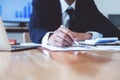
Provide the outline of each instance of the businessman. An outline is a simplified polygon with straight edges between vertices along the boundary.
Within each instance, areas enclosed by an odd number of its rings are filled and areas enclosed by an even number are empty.
[[[118,37],[120,40],[120,31],[105,17],[99,12],[94,2],[94,0],[49,0],[51,1],[45,0],[33,0],[32,4],[33,6],[33,10],[29,24],[29,28],[31,40],[36,43],[43,43],[52,45],[57,46],[70,46],[76,41],[82,41],[88,39],[94,39],[100,37]],[[61,26],[62,24],[62,28]]]

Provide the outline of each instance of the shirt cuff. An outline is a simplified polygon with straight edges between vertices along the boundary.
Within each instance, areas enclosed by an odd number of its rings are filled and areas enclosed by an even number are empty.
[[[86,33],[91,33],[92,34],[92,38],[90,39],[102,38],[104,36],[102,34],[94,31],[89,31]]]
[[[41,45],[42,44],[43,45],[47,45],[48,43],[48,39],[51,34],[53,34],[53,32],[47,32],[43,38],[42,39]]]

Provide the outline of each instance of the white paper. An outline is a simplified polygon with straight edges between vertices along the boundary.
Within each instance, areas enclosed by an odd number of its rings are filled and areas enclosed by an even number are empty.
[[[50,50],[55,51],[64,51],[77,50],[120,50],[120,46],[88,46],[90,45],[77,46],[63,47],[58,47],[50,45],[40,45],[43,47]]]
[[[63,51],[76,50],[93,50],[94,48],[93,47],[95,46],[89,46],[85,45],[81,46],[75,46],[63,47],[58,47],[50,45],[41,45],[41,46],[50,50],[57,51]]]

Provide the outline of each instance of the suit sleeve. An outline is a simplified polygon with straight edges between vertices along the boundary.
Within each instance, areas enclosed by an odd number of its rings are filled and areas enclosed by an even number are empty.
[[[45,0],[33,0],[32,4],[33,10],[33,12],[32,12],[29,24],[29,29],[30,35],[32,42],[39,43],[41,43],[41,40],[42,38],[46,33],[47,32],[49,31],[46,26],[48,25],[45,25],[45,21],[46,23],[44,16],[45,18],[43,7],[45,6],[43,4]]]
[[[90,4],[88,5],[89,7],[89,24],[92,26],[96,25],[98,27],[94,27],[91,29],[99,32],[102,33],[104,37],[118,37],[120,40],[120,30],[107,19],[97,8],[94,2],[94,0],[88,0]]]

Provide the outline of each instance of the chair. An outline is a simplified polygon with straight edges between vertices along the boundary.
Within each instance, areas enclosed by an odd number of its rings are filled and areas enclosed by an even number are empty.
[[[32,42],[30,38],[30,36],[29,32],[24,32],[23,35],[23,42]]]

